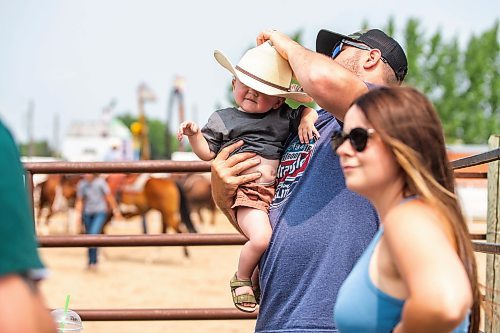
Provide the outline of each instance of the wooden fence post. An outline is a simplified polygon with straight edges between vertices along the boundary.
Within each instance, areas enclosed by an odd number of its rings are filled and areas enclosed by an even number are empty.
[[[500,301],[500,256],[492,254],[487,254],[486,271],[486,309],[490,310],[485,319],[485,333],[489,333],[500,332],[500,319],[499,315],[500,311],[499,307]],[[487,220],[487,242],[496,243],[500,243],[500,177],[499,173],[500,169],[500,160],[489,162],[488,175],[488,197]],[[489,139],[489,148],[494,149],[500,147],[500,135],[492,135]]]

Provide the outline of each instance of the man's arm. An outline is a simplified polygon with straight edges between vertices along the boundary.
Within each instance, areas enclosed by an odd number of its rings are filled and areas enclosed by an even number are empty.
[[[19,275],[14,274],[0,277],[0,332],[5,333],[23,332],[24,333],[56,333],[56,327],[54,322],[47,309],[35,283],[31,286]]]
[[[83,230],[82,225],[82,221],[83,205],[83,201],[82,197],[77,194],[77,197],[75,203],[76,221],[78,231],[79,230]]]
[[[111,192],[108,192],[106,195],[106,199],[110,208],[114,218],[120,220],[124,219],[123,218],[123,216],[121,214],[121,212],[117,203],[114,197]]]
[[[255,153],[242,153],[229,156],[232,152],[243,145],[243,141],[239,141],[222,149],[212,163],[211,168],[212,196],[217,205],[228,218],[231,223],[241,232],[237,224],[235,212],[231,207],[233,204],[237,188],[243,184],[257,179],[261,176],[260,172],[250,173],[251,174],[239,175],[244,171],[259,164],[260,160]]]
[[[296,78],[306,93],[314,99],[317,104],[334,115],[338,119],[343,120],[344,116],[351,104],[355,99],[368,91],[368,89],[364,82],[353,73],[343,67],[331,59],[323,55],[312,51],[302,46],[284,34],[274,30],[267,30],[260,33],[257,38],[257,44],[261,44],[267,40],[271,40],[275,48],[284,58],[288,60]]]

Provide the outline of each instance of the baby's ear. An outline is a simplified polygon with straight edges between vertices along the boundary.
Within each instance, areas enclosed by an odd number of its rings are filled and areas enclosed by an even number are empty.
[[[287,99],[283,97],[279,97],[273,108],[273,109],[277,109],[281,107],[285,101]]]

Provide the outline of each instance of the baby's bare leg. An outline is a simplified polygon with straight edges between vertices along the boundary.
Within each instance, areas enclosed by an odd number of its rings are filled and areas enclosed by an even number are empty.
[[[239,259],[237,277],[239,279],[250,279],[255,268],[259,262],[260,258],[267,248],[271,237],[272,231],[267,213],[261,210],[245,207],[238,207],[237,216],[238,225],[244,233],[248,240],[242,248]],[[235,290],[236,295],[247,293],[253,294],[251,287],[240,287]]]

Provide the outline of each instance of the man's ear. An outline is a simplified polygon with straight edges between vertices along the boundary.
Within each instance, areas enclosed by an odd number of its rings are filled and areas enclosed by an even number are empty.
[[[365,60],[363,64],[363,66],[365,70],[373,68],[373,66],[376,66],[379,61],[382,61],[381,56],[381,51],[377,49],[373,49],[369,51],[368,56]]]
[[[273,108],[273,109],[277,109],[281,107],[285,101],[287,99],[283,97],[280,97]]]
[[[235,85],[236,79],[237,78],[233,77],[232,81],[231,85],[232,83],[232,88],[234,91]]]

